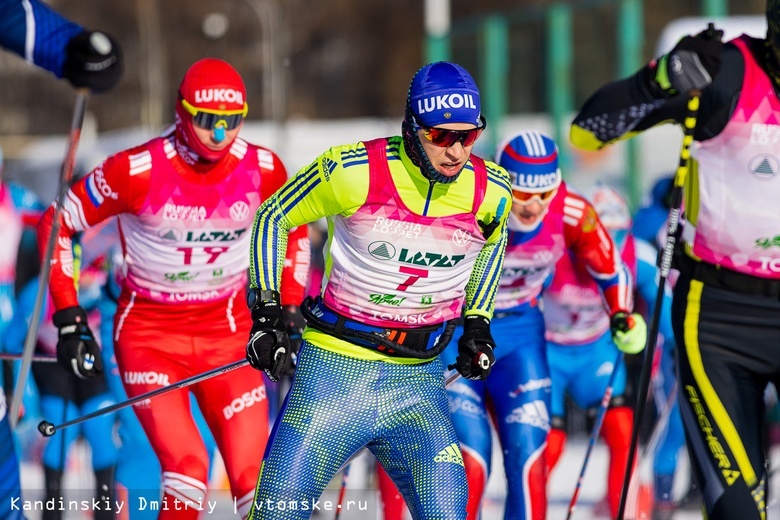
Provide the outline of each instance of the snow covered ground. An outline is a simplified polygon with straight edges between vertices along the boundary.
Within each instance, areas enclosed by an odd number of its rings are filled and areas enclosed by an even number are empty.
[[[551,478],[549,486],[549,499],[548,520],[565,520],[569,501],[577,481],[587,445],[587,439],[575,438],[568,443],[563,455]],[[344,503],[353,509],[343,511],[340,518],[346,520],[382,519],[378,509],[378,498],[373,486],[369,455],[363,455],[353,463]],[[605,496],[608,455],[606,448],[599,444],[593,452],[580,495],[578,507],[573,516],[573,520],[603,519],[608,517],[594,513],[594,506]],[[75,500],[91,500],[93,484],[88,462],[89,456],[87,448],[80,443],[71,457],[70,468],[66,476],[64,486],[68,491],[67,498]],[[505,483],[502,468],[500,453],[494,453],[494,470],[489,481],[482,519],[489,520],[502,518]],[[43,474],[37,465],[25,463],[23,467],[22,480],[24,500],[42,500]],[[218,490],[211,493],[208,499],[213,501],[214,509],[209,513],[203,514],[201,518],[234,518],[231,499],[226,491]],[[338,476],[320,500],[321,511],[313,518],[326,519],[334,518],[340,481]],[[675,484],[675,492],[678,497],[685,491],[688,474],[687,458],[682,454]],[[771,498],[780,496],[780,478],[771,482],[770,503],[767,519],[780,518],[780,506]],[[66,511],[64,518],[68,520],[92,519],[92,511]],[[702,518],[700,513],[689,511],[678,511],[674,518],[678,520],[690,520]],[[40,511],[30,511],[27,516],[31,520],[42,518]],[[780,448],[775,447],[771,457],[775,461],[780,460]],[[648,464],[643,464],[643,473],[649,478]],[[215,480],[220,481],[218,468]],[[331,510],[326,506],[329,501]]]

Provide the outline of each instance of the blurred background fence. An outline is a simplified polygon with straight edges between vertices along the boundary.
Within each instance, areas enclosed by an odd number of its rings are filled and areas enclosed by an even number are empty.
[[[763,36],[764,0],[407,0],[360,2],[356,0],[187,0],[106,2],[102,0],[50,1],[55,8],[88,27],[104,29],[119,38],[126,57],[126,74],[116,90],[90,98],[87,137],[80,148],[81,169],[90,169],[108,153],[139,143],[173,121],[174,92],[187,66],[204,55],[228,59],[243,74],[249,93],[250,114],[245,136],[275,149],[293,172],[330,145],[398,132],[408,82],[416,69],[428,60],[453,59],[471,71],[480,85],[489,128],[476,151],[490,157],[503,136],[529,125],[553,134],[561,144],[565,178],[582,189],[601,179],[623,188],[634,207],[652,180],[674,168],[680,133],[669,127],[597,154],[578,153],[567,146],[568,125],[574,112],[599,85],[634,72],[658,52],[658,42],[668,24],[683,17],[700,17],[692,25],[678,26],[676,37],[705,26],[708,18],[728,23],[732,16],[753,16],[753,34]],[[53,194],[51,180],[56,174],[64,145],[61,136],[67,131],[75,95],[65,82],[57,82],[10,53],[1,53],[0,64],[0,143],[8,160],[7,175],[30,185],[47,201]]]

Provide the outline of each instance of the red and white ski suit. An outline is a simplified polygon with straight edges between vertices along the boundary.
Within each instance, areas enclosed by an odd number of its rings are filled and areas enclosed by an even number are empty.
[[[244,358],[251,320],[245,301],[250,230],[257,207],[286,181],[286,171],[279,158],[271,151],[236,138],[223,158],[209,165],[189,164],[186,149],[178,150],[173,132],[112,156],[72,187],[64,202],[56,249],[52,260],[51,291],[57,310],[78,305],[73,282],[71,235],[108,218],[118,216],[126,273],[115,319],[116,360],[129,398]],[[160,518],[197,518],[199,505],[205,505],[208,473],[208,455],[190,414],[189,389],[194,393],[223,458],[238,512],[243,516],[248,512],[268,434],[268,407],[262,373],[247,366],[183,389],[169,392],[135,406],[135,411],[161,463],[163,492],[170,510],[160,510]],[[305,225],[290,235],[282,284],[281,305],[298,305],[303,298],[308,267],[308,237]],[[43,245],[52,231],[54,205],[45,214],[40,225],[40,240]],[[196,506],[176,511],[173,499]]]

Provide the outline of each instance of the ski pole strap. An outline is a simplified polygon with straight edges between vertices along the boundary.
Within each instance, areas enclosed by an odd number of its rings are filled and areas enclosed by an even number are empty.
[[[327,307],[319,296],[317,298],[307,297],[301,305],[301,312],[309,326],[340,339],[392,356],[428,359],[435,357],[445,349],[452,337],[456,326],[456,320],[452,320],[432,326],[407,329],[396,329],[369,325],[341,316]]]

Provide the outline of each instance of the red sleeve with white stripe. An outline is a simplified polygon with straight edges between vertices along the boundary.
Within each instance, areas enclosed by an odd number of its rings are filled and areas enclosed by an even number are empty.
[[[610,236],[598,217],[596,211],[590,203],[579,195],[569,192],[564,199],[564,235],[567,247],[574,252],[575,256],[586,264],[588,270],[600,289],[610,316],[617,312],[633,312],[633,303],[634,283],[627,267],[622,260],[620,254]]]
[[[281,280],[280,298],[282,306],[299,306],[303,300],[306,291],[310,266],[310,244],[307,224],[290,229],[288,236],[287,248]],[[265,201],[287,181],[287,174],[286,169],[278,156],[269,150],[260,147],[258,155],[263,176],[261,180],[261,200]]]
[[[78,305],[77,294],[73,279],[73,266],[72,239],[73,235],[117,214],[135,212],[145,198],[149,184],[149,170],[131,177],[131,153],[137,150],[129,150],[110,157],[101,165],[73,185],[66,195],[61,212],[57,238],[51,264],[51,274],[49,287],[56,310]],[[52,231],[56,205],[56,200],[45,212],[38,225],[39,251],[44,254]]]

